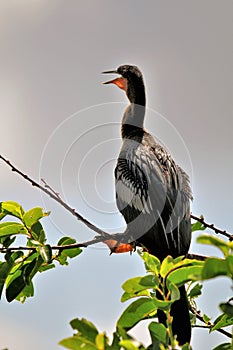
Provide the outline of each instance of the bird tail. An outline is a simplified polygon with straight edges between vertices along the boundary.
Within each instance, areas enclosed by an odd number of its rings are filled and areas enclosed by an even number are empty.
[[[172,326],[172,330],[174,335],[177,335],[177,340],[180,346],[186,343],[190,343],[191,335],[191,326],[189,314],[189,308],[187,296],[184,284],[183,286],[179,287],[180,297],[180,299],[174,302],[171,307],[171,315],[173,318]],[[166,325],[166,317],[165,315],[162,311],[158,310],[158,316],[159,322],[160,322]]]

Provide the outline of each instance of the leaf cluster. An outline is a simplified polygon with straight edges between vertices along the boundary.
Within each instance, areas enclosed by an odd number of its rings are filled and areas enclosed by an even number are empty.
[[[47,212],[43,212],[42,208],[38,207],[25,211],[20,204],[12,201],[0,202],[0,248],[4,255],[4,260],[0,262],[0,298],[5,286],[5,294],[8,302],[15,300],[24,302],[27,297],[32,297],[34,294],[33,277],[39,272],[44,272],[55,267],[54,261],[58,261],[61,265],[68,265],[67,259],[75,257],[81,253],[81,248],[59,250],[54,256],[50,245],[46,243],[46,235],[41,220],[50,214]],[[26,246],[27,250],[20,249],[20,247],[16,250],[11,248],[17,237],[23,238],[26,242]],[[69,237],[64,237],[57,242],[59,246],[75,243],[75,240]],[[10,217],[11,221],[8,221]]]
[[[232,257],[232,242],[227,242],[213,236],[204,234],[197,239],[199,243],[214,246],[222,252],[224,258],[217,258],[211,257],[206,259],[206,261],[192,260],[181,257],[174,259],[169,256],[161,263],[157,258],[145,252],[138,252],[143,260],[147,274],[144,276],[139,276],[129,279],[122,285],[123,293],[121,300],[123,302],[132,299],[133,301],[124,311],[121,315],[116,324],[116,330],[113,336],[113,340],[111,343],[105,333],[99,333],[95,326],[91,325],[95,331],[89,332],[84,325],[89,324],[87,320],[72,320],[71,325],[76,332],[72,337],[62,340],[59,344],[68,349],[77,350],[87,346],[93,349],[127,349],[131,350],[146,349],[144,345],[138,342],[130,336],[128,332],[136,325],[144,320],[151,320],[148,329],[151,339],[151,344],[146,348],[150,350],[157,350],[178,349],[176,339],[172,334],[170,311],[172,303],[179,298],[179,287],[184,284],[188,284],[187,293],[191,305],[195,305],[197,299],[202,293],[202,285],[207,280],[215,278],[219,276],[224,276],[233,280]],[[233,306],[229,300],[220,304],[219,306],[222,313],[212,322],[209,316],[205,315],[199,317],[209,330],[209,332],[220,331],[225,327],[233,325]],[[156,317],[158,310],[162,310],[166,313],[168,321],[166,326],[157,322]],[[232,343],[229,342],[218,345],[214,350],[228,350],[232,348]],[[198,321],[195,316],[190,314],[192,325],[195,326]],[[192,349],[189,344],[184,344],[182,350]],[[102,342],[99,347],[99,338]]]

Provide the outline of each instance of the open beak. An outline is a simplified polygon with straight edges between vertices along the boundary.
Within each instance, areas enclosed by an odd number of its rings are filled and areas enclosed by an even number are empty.
[[[116,85],[121,89],[125,91],[127,91],[127,79],[121,76],[121,77],[116,78],[112,80],[102,83],[105,84],[114,84]],[[101,73],[103,74],[120,74],[116,71],[112,70],[113,71],[107,71]]]

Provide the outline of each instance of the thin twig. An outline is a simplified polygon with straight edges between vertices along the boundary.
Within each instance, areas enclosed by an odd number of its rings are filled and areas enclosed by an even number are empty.
[[[21,171],[13,165],[10,161],[6,159],[1,155],[0,154],[0,159],[1,159],[10,167],[12,171],[17,173],[25,179],[31,183],[31,185],[38,188],[49,196],[61,205],[79,220],[84,223],[87,227],[94,231],[98,234],[102,236],[104,236],[108,238],[112,236],[106,232],[105,232],[91,223],[72,208],[67,204],[58,196],[46,188],[42,186]]]
[[[190,310],[196,317],[198,319],[202,322],[205,323],[208,328],[210,328],[214,326],[215,325],[210,322],[206,323],[204,320],[204,317],[202,316],[200,311],[195,308],[195,307],[190,305]],[[228,332],[223,329],[220,328],[220,329],[215,330],[217,331],[232,339],[232,334]]]
[[[96,237],[92,240],[87,241],[85,242],[59,246],[60,245],[51,246],[51,249],[61,251],[65,249],[71,249],[85,247],[98,243],[103,242],[106,237],[100,236],[98,237]],[[30,247],[26,246],[19,246],[21,247],[16,247],[0,248],[0,252],[4,253],[12,251],[25,250],[35,251],[38,247],[34,246]]]
[[[63,250],[68,249],[81,248],[85,248],[92,245],[106,241],[106,237],[104,236],[96,236],[94,239],[84,242],[65,245],[60,246],[58,245],[51,246],[52,251],[53,250],[57,250],[61,252]],[[5,247],[0,248],[0,252],[3,253],[12,252],[10,251],[29,250],[34,251],[38,248],[35,246],[30,247],[26,246],[21,246],[19,247],[13,247],[3,248]],[[203,261],[207,259],[207,257],[205,256],[194,254],[187,254],[187,258],[193,260],[198,260]],[[111,239],[117,241],[121,241],[122,235],[122,233],[118,233],[120,234],[115,234],[111,235]]]
[[[46,179],[41,178],[42,183],[43,183],[45,188],[48,188],[59,200],[63,200],[62,199],[59,193],[53,190],[53,188],[44,180]]]
[[[225,236],[231,241],[233,241],[233,234],[230,233],[225,230],[220,229],[214,226],[214,224],[210,224],[205,221],[203,216],[199,217],[195,216],[196,215],[191,214],[191,218],[202,223],[205,228],[208,228],[212,230],[217,234],[221,234]]]

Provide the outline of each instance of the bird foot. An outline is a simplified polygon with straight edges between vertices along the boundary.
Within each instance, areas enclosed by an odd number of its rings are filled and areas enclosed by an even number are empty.
[[[119,253],[123,253],[130,252],[130,254],[136,250],[136,246],[135,242],[129,243],[122,243],[114,239],[109,239],[102,242],[107,245],[110,250],[110,255],[114,253],[118,254]]]

